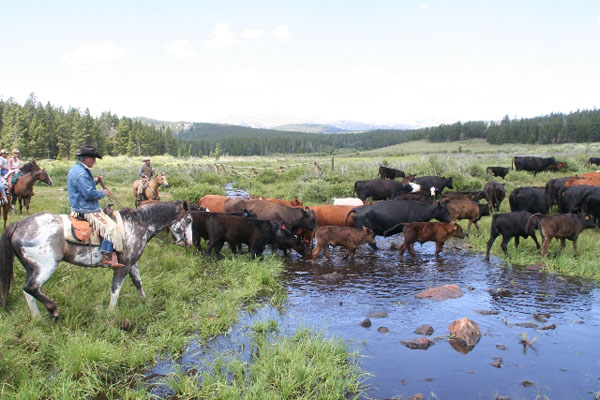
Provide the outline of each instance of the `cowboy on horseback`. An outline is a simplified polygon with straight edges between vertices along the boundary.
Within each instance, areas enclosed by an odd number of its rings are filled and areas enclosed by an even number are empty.
[[[125,266],[118,262],[117,252],[123,252],[123,239],[114,220],[105,214],[100,207],[98,200],[108,195],[109,191],[105,187],[102,191],[96,190],[96,184],[103,181],[101,175],[94,181],[91,170],[97,159],[102,157],[93,145],[83,145],[75,155],[78,159],[77,163],[70,169],[67,179],[69,202],[72,210],[71,215],[77,218],[88,220],[93,230],[98,232],[103,239],[101,246],[102,256],[102,264],[114,268]]]
[[[138,187],[138,191],[137,195],[138,199],[138,203],[144,200],[144,196],[143,194],[147,187],[155,171],[153,167],[149,166],[151,161],[150,158],[144,158],[144,164],[140,168],[138,174],[141,178],[141,183]]]

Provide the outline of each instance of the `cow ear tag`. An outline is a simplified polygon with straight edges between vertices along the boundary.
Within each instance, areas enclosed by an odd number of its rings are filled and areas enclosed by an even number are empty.
[[[458,225],[455,225],[455,228],[453,229],[458,230]]]
[[[285,229],[283,230],[287,229],[285,225],[286,224],[282,224],[281,228],[282,226],[282,229]]]

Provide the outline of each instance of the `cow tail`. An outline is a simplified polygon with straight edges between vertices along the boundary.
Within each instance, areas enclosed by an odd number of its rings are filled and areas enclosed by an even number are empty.
[[[344,225],[347,226],[348,226],[348,220],[351,214],[355,213],[357,209],[355,208],[354,208],[350,210],[347,215],[345,221]]]
[[[0,304],[5,305],[7,300],[13,275],[14,257],[14,250],[12,246],[11,240],[18,223],[12,223],[5,229],[0,238],[0,278],[1,282],[0,289]]]
[[[516,163],[515,158],[513,158],[511,166],[511,170],[514,169],[516,170],[517,169],[516,167]]]
[[[536,213],[536,214],[531,215],[528,220],[525,228],[527,232],[529,231],[532,226],[533,226],[534,229],[539,228],[541,229],[538,224],[538,218],[544,215],[540,213]]]

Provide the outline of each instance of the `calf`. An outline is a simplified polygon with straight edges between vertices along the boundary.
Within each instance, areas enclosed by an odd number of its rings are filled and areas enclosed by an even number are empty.
[[[485,260],[489,262],[489,254],[494,242],[499,235],[502,235],[501,247],[505,255],[508,256],[507,249],[507,244],[510,239],[514,237],[515,248],[518,248],[520,237],[526,238],[531,237],[534,241],[538,250],[540,247],[535,234],[535,227],[531,226],[527,227],[527,223],[532,214],[526,211],[517,211],[503,214],[495,214],[492,218],[490,233],[490,238],[487,243],[487,247]]]
[[[600,158],[594,157],[590,157],[589,159],[589,163],[592,164],[597,165],[595,166],[600,166]]]
[[[501,204],[506,195],[504,185],[494,181],[486,183],[483,189],[483,193],[487,202],[490,206],[491,210],[498,212]]]
[[[574,253],[577,257],[577,240],[580,233],[585,229],[593,228],[595,225],[591,219],[580,214],[569,214],[551,215],[545,216],[541,214],[535,214],[530,217],[527,225],[528,229],[536,223],[542,238],[541,256],[544,257],[547,253],[547,249],[550,242],[553,238],[560,239],[560,245],[556,254],[558,255],[565,246],[566,238],[573,242]]]
[[[316,246],[312,253],[312,259],[315,261],[322,249],[327,259],[331,261],[331,256],[329,252],[328,246],[342,246],[349,250],[349,254],[344,258],[350,257],[353,261],[355,253],[357,247],[363,242],[367,243],[375,250],[377,250],[374,231],[365,227],[359,229],[350,227],[330,226],[321,226],[314,231],[313,237],[316,239]]]
[[[405,173],[403,171],[392,168],[385,167],[380,165],[379,170],[379,175],[381,179],[388,179],[392,180],[399,177],[403,178],[405,177]]]
[[[205,195],[198,200],[198,205],[204,207],[212,212],[216,212],[223,213],[224,211],[224,204],[228,197],[221,195]]]
[[[449,200],[465,200],[478,201],[485,198],[483,191],[449,191],[451,192],[446,192],[442,194],[441,199],[442,201]]]
[[[445,241],[451,237],[464,238],[464,234],[460,225],[454,223],[432,222],[413,222],[404,224],[403,232],[404,240],[400,248],[399,258],[402,260],[405,250],[408,249],[409,253],[413,256],[415,255],[414,244],[416,242],[422,243],[435,240],[436,244],[435,256],[437,257],[441,251]]]
[[[428,190],[433,187],[435,188],[435,196],[440,196],[444,188],[446,187],[450,189],[454,189],[452,179],[452,177],[446,178],[439,176],[423,176],[414,179],[414,183],[420,184],[422,187],[422,189]]]
[[[467,234],[469,234],[471,225],[474,224],[478,231],[479,229],[477,223],[482,216],[480,210],[478,203],[470,200],[459,199],[457,200],[450,200],[445,202],[447,208],[451,216],[451,222],[455,222],[461,219],[468,219],[469,221],[467,229]],[[487,215],[489,215],[489,207],[485,207],[487,208]]]
[[[558,206],[559,202],[559,192],[565,185],[569,180],[574,179],[571,177],[564,177],[560,178],[556,178],[548,180],[546,184],[545,191],[547,195],[549,195],[551,203],[551,206]]]
[[[511,168],[503,167],[487,167],[486,170],[487,173],[492,175],[492,176],[505,178],[505,177],[508,173],[510,169]]]

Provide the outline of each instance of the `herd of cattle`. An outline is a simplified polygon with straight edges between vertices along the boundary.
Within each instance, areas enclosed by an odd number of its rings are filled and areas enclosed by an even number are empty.
[[[507,196],[511,213],[497,214],[506,195],[504,184],[495,181],[487,182],[480,191],[443,191],[454,188],[451,177],[406,175],[403,171],[382,166],[379,170],[379,179],[355,181],[354,188],[357,198],[337,199],[336,203],[306,207],[297,199],[291,200],[256,198],[246,199],[207,194],[198,201],[199,208],[193,211],[194,240],[201,251],[201,238],[208,241],[206,253],[209,258],[213,250],[220,260],[222,247],[226,241],[234,254],[246,243],[253,258],[261,254],[268,244],[275,251],[280,248],[286,254],[290,248],[303,255],[307,247],[316,242],[311,255],[314,261],[322,251],[330,259],[328,247],[340,245],[347,248],[351,259],[360,243],[367,243],[376,251],[375,235],[388,236],[403,232],[404,241],[400,248],[400,260],[406,249],[414,256],[414,242],[435,241],[437,256],[446,240],[451,237],[464,238],[463,230],[456,220],[468,219],[467,235],[472,224],[479,230],[477,223],[482,217],[494,212],[486,254],[486,261],[496,237],[502,236],[501,248],[507,255],[507,243],[512,237],[517,248],[520,238],[532,238],[542,255],[546,255],[549,242],[554,238],[560,239],[560,251],[565,245],[565,239],[570,239],[577,254],[577,237],[583,229],[594,227],[600,221],[600,172],[549,180],[544,187],[518,187]],[[548,170],[558,171],[567,165],[552,158],[528,157],[513,157],[513,169],[536,173]],[[504,178],[511,169],[503,167],[487,167],[488,174]],[[560,214],[548,215],[553,206],[557,206]],[[541,246],[536,237],[536,228],[541,233]],[[433,218],[441,222],[430,222]]]

